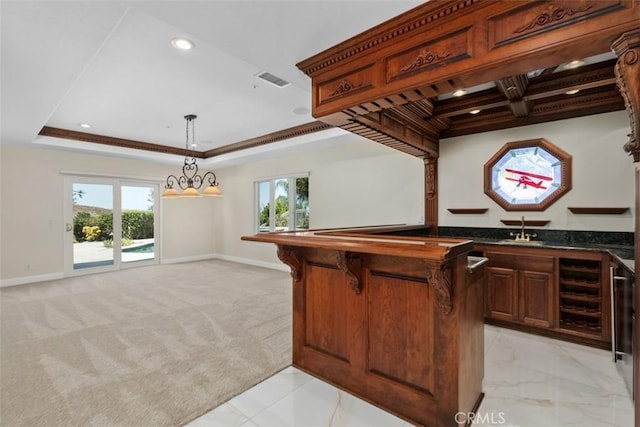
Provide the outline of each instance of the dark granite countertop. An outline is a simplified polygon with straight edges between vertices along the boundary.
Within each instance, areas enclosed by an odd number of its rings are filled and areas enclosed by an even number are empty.
[[[527,233],[536,234],[532,242],[516,242],[510,233],[514,235],[522,230],[513,228],[488,228],[466,227],[438,227],[438,236],[443,237],[462,238],[485,244],[506,245],[549,248],[568,250],[588,250],[609,252],[629,269],[634,272],[635,247],[634,249],[635,238],[633,232],[611,232],[540,229],[526,229]],[[390,231],[383,234],[412,235],[418,236],[430,233],[430,228],[423,226],[413,226]]]
[[[531,242],[516,242],[516,240],[484,238],[473,238],[469,237],[469,239],[479,243],[490,244],[515,246],[547,248],[569,250],[606,251],[617,257],[622,262],[629,266],[628,260],[632,265],[635,257],[635,250],[633,246],[595,243],[571,243],[556,241],[541,241],[533,239]]]

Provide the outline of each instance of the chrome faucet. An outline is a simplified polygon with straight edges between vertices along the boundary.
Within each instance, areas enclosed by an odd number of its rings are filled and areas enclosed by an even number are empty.
[[[536,234],[531,234],[525,233],[525,218],[523,215],[521,218],[521,233],[515,233],[515,241],[518,242],[529,242],[531,237],[535,237],[538,235]],[[514,232],[510,232],[510,236],[514,236]]]

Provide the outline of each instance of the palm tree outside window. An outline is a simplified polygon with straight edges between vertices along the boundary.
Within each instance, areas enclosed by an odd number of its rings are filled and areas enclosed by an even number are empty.
[[[290,230],[309,229],[309,181],[308,174],[261,180],[256,182],[257,232],[289,231]]]

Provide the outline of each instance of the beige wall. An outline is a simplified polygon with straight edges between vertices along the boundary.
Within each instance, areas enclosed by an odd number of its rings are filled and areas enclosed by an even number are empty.
[[[0,149],[1,204],[2,214],[0,221],[0,278],[4,282],[16,282],[20,277],[41,278],[60,276],[64,270],[64,179],[63,170],[130,177],[154,178],[161,184],[168,173],[177,173],[179,166],[148,163],[127,159],[34,148],[24,148],[2,145]],[[164,261],[200,258],[214,255],[215,234],[212,220],[214,204],[220,200],[207,198],[195,200],[161,200],[160,209],[162,240],[161,250]]]
[[[254,184],[256,180],[303,172],[310,173],[310,227],[321,228],[391,224],[414,224],[422,222],[424,181],[422,160],[349,134],[319,151],[260,161],[216,170],[225,194],[223,199],[162,200],[160,210],[163,260],[169,262],[218,256],[228,259],[281,268],[273,245],[241,241],[241,236],[255,233],[255,205]],[[543,137],[573,155],[573,189],[544,212],[524,212],[526,217],[552,220],[547,228],[580,230],[633,231],[633,211],[623,215],[574,215],[567,210],[567,206],[634,206],[633,162],[622,150],[629,128],[626,112],[607,114],[443,140],[439,165],[439,210],[440,226],[504,227],[499,219],[520,217],[521,213],[505,211],[483,193],[483,165],[505,142]],[[35,148],[0,146],[1,207],[0,228],[0,279],[6,283],[26,278],[60,276],[64,270],[63,240],[64,236],[63,170],[155,178],[161,183],[168,173],[175,173],[179,167],[125,159]],[[450,207],[486,207],[490,210],[485,215],[452,215],[446,209]]]
[[[499,219],[519,219],[522,214],[529,219],[547,219],[551,221],[545,228],[558,229],[604,231],[634,231],[634,166],[632,160],[621,148],[628,141],[629,123],[627,114],[623,111],[604,114],[448,139],[441,141],[439,167],[439,222],[441,226],[505,227]],[[483,182],[483,165],[507,142],[543,137],[572,155],[573,161],[573,189],[545,210],[541,212],[507,212],[484,194]],[[630,211],[623,215],[573,215],[566,207],[631,207]],[[453,215],[446,208],[490,208],[484,215]]]
[[[242,241],[239,237],[256,233],[254,181],[262,179],[303,172],[309,172],[310,214],[310,228],[327,228],[366,225],[399,224],[415,224],[422,221],[423,209],[424,168],[422,160],[353,135],[344,135],[340,147],[278,159],[261,161],[225,169],[225,197],[223,202],[216,206],[216,225],[222,234],[217,247],[218,252],[227,258],[281,266],[275,255],[275,245]],[[332,148],[340,144],[332,143]]]
[[[166,262],[206,258],[213,256],[281,268],[282,264],[275,258],[275,246],[241,241],[240,236],[254,233],[254,180],[299,172],[310,172],[311,226],[316,228],[420,222],[423,209],[423,170],[422,161],[348,133],[332,144],[329,149],[277,159],[260,161],[216,171],[225,194],[223,199],[161,200],[160,206],[162,259]],[[161,183],[168,173],[176,173],[179,167],[125,159],[44,149],[1,146],[1,178],[0,279],[6,283],[61,277],[64,270],[64,176],[60,172],[66,170],[127,177],[155,178]]]

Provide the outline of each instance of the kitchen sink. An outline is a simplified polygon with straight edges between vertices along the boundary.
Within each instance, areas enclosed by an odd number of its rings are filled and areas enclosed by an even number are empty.
[[[544,245],[544,241],[535,240],[525,241],[527,240],[517,241],[513,239],[503,239],[505,240],[501,240],[497,243],[504,244],[525,245],[537,246]]]

